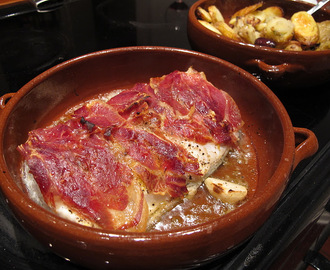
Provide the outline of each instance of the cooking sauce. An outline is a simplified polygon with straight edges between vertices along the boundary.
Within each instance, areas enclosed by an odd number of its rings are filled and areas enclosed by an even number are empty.
[[[162,219],[157,223],[151,231],[162,231],[173,230],[207,222],[217,218],[233,210],[246,202],[255,193],[258,177],[257,160],[255,150],[248,136],[243,134],[238,148],[229,152],[225,159],[223,164],[213,173],[212,177],[236,183],[245,186],[248,190],[248,194],[244,201],[242,201],[235,205],[224,203],[222,201],[215,198],[210,194],[204,184],[200,186],[195,196],[191,199],[186,199],[170,211],[163,215]]]

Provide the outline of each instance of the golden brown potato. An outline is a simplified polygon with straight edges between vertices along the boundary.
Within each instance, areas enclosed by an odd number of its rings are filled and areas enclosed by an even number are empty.
[[[284,48],[284,50],[297,51],[302,51],[302,48],[300,42],[293,40],[291,40]]]
[[[198,20],[199,22],[200,23],[205,27],[210,30],[216,33],[221,35],[221,32],[215,27],[210,23],[203,20]]]
[[[330,20],[327,20],[319,23],[317,23],[319,30],[319,42],[322,43],[330,40]]]
[[[208,11],[212,20],[212,23],[215,24],[219,22],[224,22],[224,20],[223,16],[220,11],[216,6],[212,5],[208,7]]]
[[[222,21],[215,23],[215,26],[222,34],[223,35],[234,40],[238,41],[242,41],[242,40],[236,32],[228,25],[224,22],[220,22]]]
[[[311,15],[304,11],[300,11],[292,15],[291,20],[294,25],[295,29],[295,33],[294,35],[295,39],[299,41],[302,44],[310,47],[311,46],[315,45],[319,40],[319,32],[318,27],[314,19]]]
[[[283,9],[278,6],[272,6],[267,8],[263,10],[262,11],[262,12],[266,19],[266,21],[268,21],[275,17],[284,17],[284,13]]]
[[[322,42],[316,50],[318,51],[325,50],[330,50],[330,40],[328,40],[323,42]]]
[[[262,10],[256,10],[248,14],[247,16],[254,16],[254,17],[259,19],[261,24],[269,21],[275,17],[284,17],[284,13],[283,9],[277,6],[272,6]]]
[[[213,22],[212,21],[212,19],[209,13],[207,12],[209,11],[207,11],[201,7],[198,7],[196,11],[197,12],[196,16],[197,14],[197,17],[204,21],[208,22],[209,23]]]
[[[290,41],[294,35],[294,26],[292,22],[291,21],[281,17],[275,17],[269,21],[263,31],[261,36],[270,39],[274,41],[280,46]]]
[[[262,6],[263,4],[263,2],[260,2],[253,5],[248,6],[240,10],[233,14],[229,22],[229,24],[233,25],[235,22],[237,17],[241,17],[246,15],[256,10]]]

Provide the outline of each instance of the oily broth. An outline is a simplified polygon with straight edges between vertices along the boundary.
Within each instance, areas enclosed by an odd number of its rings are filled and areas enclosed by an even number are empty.
[[[162,219],[150,231],[165,231],[178,229],[207,222],[224,215],[243,204],[255,193],[258,178],[257,161],[256,154],[253,145],[248,136],[243,133],[240,143],[239,148],[230,151],[226,157],[223,164],[210,176],[242,185],[248,188],[248,194],[245,200],[235,205],[224,203],[222,201],[215,198],[210,194],[204,184],[200,186],[195,196],[191,199],[186,199],[170,211],[163,215]]]

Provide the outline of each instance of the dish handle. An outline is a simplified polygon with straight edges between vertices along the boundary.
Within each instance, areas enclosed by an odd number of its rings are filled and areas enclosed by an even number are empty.
[[[310,130],[305,128],[300,128],[294,127],[295,141],[296,142],[295,155],[293,165],[293,171],[301,161],[313,155],[317,152],[319,145],[318,146],[318,141],[315,134]]]
[[[249,66],[257,66],[262,73],[269,79],[277,79],[281,77],[285,73],[292,73],[305,70],[305,67],[299,64],[288,63],[284,63],[277,65],[268,64],[263,61],[259,59],[252,59],[245,63]]]
[[[5,107],[7,103],[15,94],[16,93],[7,93],[0,97],[0,110],[3,110]]]

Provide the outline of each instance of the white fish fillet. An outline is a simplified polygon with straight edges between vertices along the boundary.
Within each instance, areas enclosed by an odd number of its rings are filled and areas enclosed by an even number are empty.
[[[217,145],[213,143],[208,143],[204,145],[189,141],[181,141],[173,139],[172,141],[180,145],[186,149],[196,158],[197,158],[202,172],[202,176],[190,179],[187,175],[187,186],[188,192],[187,197],[192,198],[196,193],[198,188],[208,176],[209,176],[220,166],[230,147]],[[157,195],[149,193],[145,190],[145,197],[149,210],[149,219],[147,227],[149,229],[154,226],[164,213],[171,209],[181,202],[181,199],[173,199],[167,195]],[[44,201],[38,185],[34,179],[32,174],[29,173],[29,168],[25,162],[22,167],[22,178],[25,186],[31,199],[48,210],[49,208]],[[60,201],[57,201],[55,206],[56,212],[62,218],[90,227],[98,227],[98,225],[83,217]]]
[[[45,202],[42,194],[38,185],[33,176],[29,171],[29,168],[26,162],[24,162],[21,171],[23,183],[30,198],[35,202],[46,209],[52,211]],[[96,224],[87,219],[82,217],[77,213],[71,209],[61,201],[56,201],[56,214],[63,218],[80,224],[85,226],[92,227],[98,227]]]
[[[209,176],[220,166],[228,152],[230,148],[226,146],[217,145],[213,143],[208,143],[204,145],[189,141],[183,141],[173,138],[172,137],[171,141],[182,146],[192,155],[198,160],[202,175],[197,178],[192,177],[190,180],[187,176],[187,184],[188,194],[185,196],[188,198],[192,198],[196,193],[198,188],[208,176]],[[149,219],[147,228],[149,229],[154,226],[164,213],[170,210],[180,203],[182,199],[173,199],[168,196],[149,194],[145,191],[145,196],[149,209]]]

